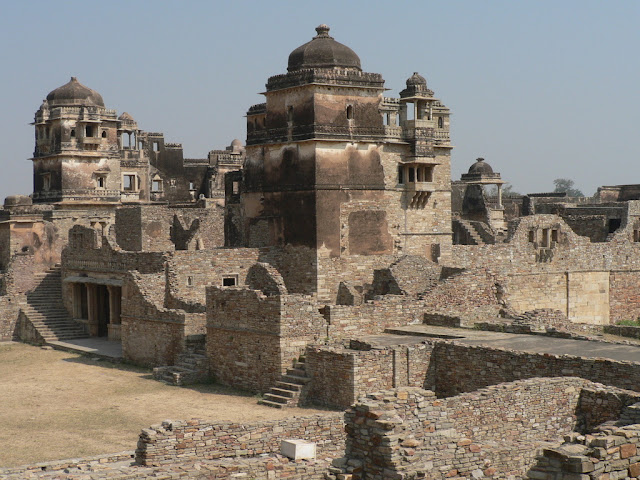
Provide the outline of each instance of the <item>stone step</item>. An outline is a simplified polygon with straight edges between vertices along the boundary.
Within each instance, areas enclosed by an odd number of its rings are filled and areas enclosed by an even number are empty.
[[[261,399],[258,403],[262,405],[268,406],[274,408],[282,408],[286,405],[284,405],[280,403],[269,401],[270,400]]]
[[[291,390],[278,388],[276,387],[272,387],[270,391],[270,394],[276,395],[281,397],[292,398],[296,395],[295,394],[299,392],[299,390],[295,391]]]
[[[291,399],[291,397],[287,397],[276,395],[271,393],[267,393],[266,395],[265,393],[264,399],[265,399],[272,402],[284,404],[286,405]]]
[[[285,374],[284,376],[283,374],[283,380],[287,383],[297,384],[300,385],[304,385],[310,381],[310,377],[302,376]]]
[[[286,375],[294,376],[299,377],[306,377],[306,370],[303,368],[291,368],[293,369],[288,369]]]
[[[299,392],[302,388],[303,386],[302,384],[283,382],[285,381],[277,381],[276,383],[276,387],[274,388],[280,388],[284,390]]]

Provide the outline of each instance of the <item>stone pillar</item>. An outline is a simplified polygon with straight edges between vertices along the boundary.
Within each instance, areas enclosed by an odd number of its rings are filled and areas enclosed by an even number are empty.
[[[121,307],[121,288],[116,286],[107,286],[109,297],[109,309],[110,315],[108,329],[108,340],[113,341],[121,341],[121,319],[120,315]]]
[[[497,184],[498,200],[498,208],[502,208],[502,184]]]
[[[98,315],[98,305],[97,292],[96,285],[92,284],[86,284],[87,290],[88,319],[89,335],[92,336],[98,336],[99,333],[98,328],[99,328],[98,324],[99,320]]]

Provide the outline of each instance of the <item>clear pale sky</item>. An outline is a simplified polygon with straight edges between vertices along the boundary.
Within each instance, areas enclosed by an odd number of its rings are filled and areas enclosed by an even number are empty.
[[[186,157],[205,157],[209,150],[226,146],[235,138],[246,139],[244,114],[250,105],[262,102],[267,77],[285,72],[290,51],[313,38],[317,24],[329,24],[333,38],[351,47],[361,58],[363,70],[383,74],[390,96],[396,96],[414,70],[422,74],[437,97],[452,109],[452,179],[457,179],[481,155],[520,193],[552,191],[554,178],[571,178],[585,194],[593,194],[598,186],[640,182],[640,145],[637,132],[640,126],[640,60],[640,1],[418,1],[414,2],[336,1],[211,2],[207,1],[0,1],[0,202],[6,195],[32,192],[31,161],[34,145],[33,116],[48,92],[67,82],[71,76],[102,94],[107,107],[131,113],[142,130],[164,132],[167,141],[183,143]]]

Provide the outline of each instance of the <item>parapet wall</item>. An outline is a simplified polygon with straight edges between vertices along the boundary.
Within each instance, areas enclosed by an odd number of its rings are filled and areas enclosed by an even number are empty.
[[[317,443],[319,457],[340,456],[344,450],[344,427],[343,414],[337,412],[303,417],[297,417],[281,420],[243,424],[224,422],[211,422],[196,419],[177,422],[167,422],[144,429],[140,435],[136,452],[136,462],[142,465],[155,466],[187,460],[191,458],[204,459],[214,459],[230,457],[254,457],[262,454],[279,453],[281,441],[288,438],[299,439]]]

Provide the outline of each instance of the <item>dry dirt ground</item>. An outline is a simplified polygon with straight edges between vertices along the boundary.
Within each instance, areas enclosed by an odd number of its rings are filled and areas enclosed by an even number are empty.
[[[89,357],[17,343],[0,343],[0,468],[52,460],[89,456],[135,449],[140,430],[167,419],[184,419],[197,418],[246,422],[312,414],[320,411],[311,409],[274,409],[258,405],[255,396],[213,384],[185,387],[170,386],[152,379],[150,370],[93,360]]]

